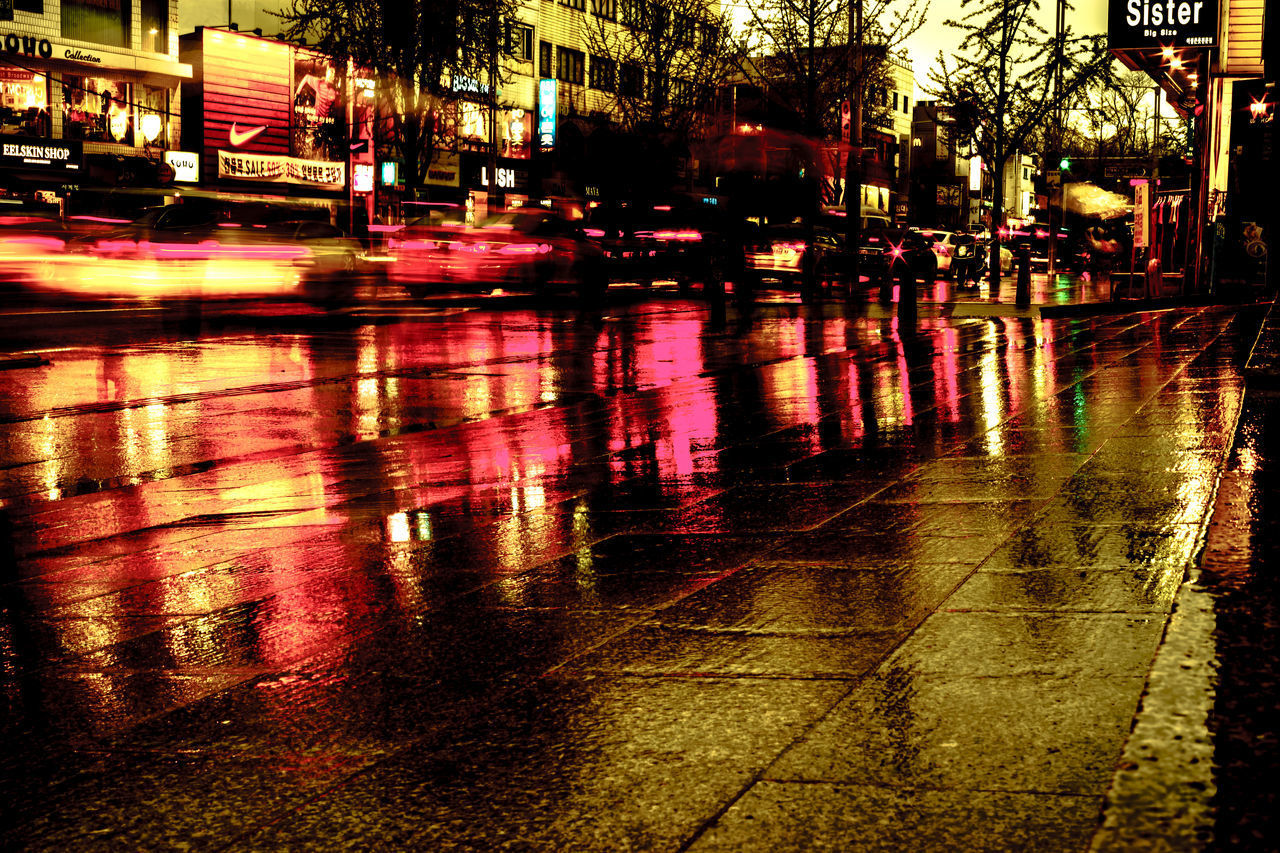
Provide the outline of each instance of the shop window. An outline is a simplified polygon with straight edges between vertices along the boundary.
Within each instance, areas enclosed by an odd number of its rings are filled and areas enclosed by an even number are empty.
[[[616,76],[616,64],[614,60],[603,56],[593,55],[590,59],[590,88],[602,91],[610,92],[614,91]]]
[[[68,139],[117,143],[133,145],[133,129],[130,117],[130,84],[101,78],[64,75],[62,88],[63,98],[63,136]]]
[[[138,131],[145,146],[168,148],[168,89],[137,84],[135,91],[137,99],[138,121]]]
[[[168,0],[141,0],[141,50],[159,53],[168,53]]]
[[[507,53],[513,58],[524,61],[532,61],[532,50],[533,28],[527,25],[519,23],[509,23],[507,33]]]
[[[557,50],[557,79],[562,81],[581,85],[584,81],[585,56],[582,52],[559,46]]]
[[[117,47],[129,47],[132,3],[128,0],[62,0],[61,15],[61,37]]]
[[[552,51],[552,44],[544,41],[540,41],[539,46],[539,75],[543,78],[550,78],[553,76]]]
[[[0,100],[0,133],[30,136],[49,136],[51,125],[48,105],[49,85],[46,75],[38,72],[10,66],[0,66],[0,86],[3,94]]]

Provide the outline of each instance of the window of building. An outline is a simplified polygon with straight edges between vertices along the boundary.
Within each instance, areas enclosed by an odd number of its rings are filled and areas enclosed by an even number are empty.
[[[589,69],[590,75],[590,88],[602,91],[612,92],[615,88],[616,82],[616,64],[614,60],[605,56],[591,55]]]
[[[672,79],[670,100],[672,104],[681,107],[687,107],[691,106],[694,89],[692,83],[686,79],[677,77]]]
[[[43,0],[15,0],[13,7],[15,10],[28,12],[36,14],[43,14]]]
[[[559,0],[560,5],[582,11],[585,11],[586,5],[586,0]]]
[[[159,53],[168,53],[168,0],[141,0],[141,50]]]
[[[902,97],[902,111],[905,115],[909,112],[908,107],[908,99],[905,93]]]
[[[628,26],[635,28],[643,26],[645,14],[646,0],[619,0],[619,6],[622,22]]]
[[[560,46],[557,50],[557,79],[566,82],[580,84],[584,84],[585,55],[580,51]]]
[[[693,18],[687,14],[678,13],[674,14],[674,28],[672,33],[674,44],[683,47],[693,47],[695,43],[696,26]]]
[[[718,42],[719,36],[719,27],[709,24],[699,25],[703,35],[703,45],[708,48],[713,47]]]
[[[643,93],[644,72],[640,66],[632,63],[622,64],[619,77],[619,94],[629,97],[640,97]]]
[[[49,86],[47,77],[41,73],[20,68],[0,65],[0,133],[33,136],[49,136],[51,127],[48,104]]]
[[[893,92],[892,106],[895,111],[899,109],[899,93]]]
[[[553,72],[554,70],[552,57],[553,55],[552,44],[545,41],[539,41],[539,75],[543,78],[549,78],[554,76]]]
[[[95,77],[83,77],[67,74],[63,78],[62,88],[63,134],[65,138],[133,145],[133,129],[130,112],[131,85],[124,82]]]
[[[617,0],[591,0],[592,11],[596,16],[612,20],[616,20]]]
[[[62,0],[61,15],[61,35],[65,38],[91,42],[108,46],[129,47],[132,4],[129,0]]]
[[[507,54],[521,61],[532,61],[533,28],[525,24],[510,22],[507,28],[507,41],[506,50]]]

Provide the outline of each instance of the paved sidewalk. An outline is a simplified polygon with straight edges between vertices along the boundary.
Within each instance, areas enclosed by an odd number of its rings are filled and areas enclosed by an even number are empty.
[[[1247,396],[1243,369],[1262,318],[1258,307],[1187,307],[1080,319],[926,317],[914,339],[862,318],[761,310],[749,330],[717,331],[686,318],[645,330],[657,354],[616,378],[594,350],[585,367],[557,362],[560,400],[442,429],[392,434],[84,494],[26,502],[7,479],[16,575],[3,581],[5,718],[0,790],[12,813],[0,836],[11,849],[134,849],[941,850],[1131,850],[1162,835],[1178,850],[1212,841],[1213,773],[1206,758],[1215,698],[1201,639],[1206,604],[1199,562],[1224,477],[1238,485],[1258,460],[1230,453]],[[509,370],[505,394],[549,394],[538,366],[495,361],[413,375],[420,397],[443,402],[463,378],[471,390]],[[34,410],[14,430],[40,428]]]

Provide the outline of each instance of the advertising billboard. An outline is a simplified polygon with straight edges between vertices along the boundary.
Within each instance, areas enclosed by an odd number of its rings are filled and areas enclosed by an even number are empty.
[[[1218,37],[1218,0],[1109,0],[1108,15],[1108,48],[1113,49],[1152,48],[1208,46],[1216,45]]]

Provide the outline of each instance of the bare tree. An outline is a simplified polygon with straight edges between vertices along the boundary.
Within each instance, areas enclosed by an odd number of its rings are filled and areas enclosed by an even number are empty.
[[[704,120],[712,111],[717,90],[730,75],[737,52],[728,15],[717,0],[616,0],[594,0],[584,32],[593,62],[601,65],[598,87],[605,91],[608,109],[624,132],[664,135],[674,142],[685,142],[701,133]]]
[[[998,287],[1000,242],[999,229],[1004,217],[1004,182],[1000,179],[1007,161],[1016,152],[1025,149],[1037,128],[1044,125],[1057,108],[1106,70],[1113,61],[1105,46],[1105,36],[1076,36],[1067,27],[1059,40],[1036,22],[1038,0],[961,0],[962,19],[945,22],[964,34],[951,63],[942,55],[930,79],[930,93],[952,108],[956,121],[956,133],[972,141],[976,150],[997,177],[994,183],[992,234],[990,278],[992,288]]]
[[[840,101],[849,96],[848,85],[852,45],[848,30],[849,0],[766,0],[747,6],[749,16],[746,26],[747,47],[753,57],[751,70],[767,76],[770,97],[789,106],[800,118],[801,131],[813,137],[837,137],[840,131]],[[859,84],[863,87],[864,123],[873,124],[883,122],[890,108],[876,94],[890,88],[888,56],[898,52],[907,39],[923,25],[924,13],[919,0],[913,0],[905,6],[885,0],[876,0],[864,6],[864,47]]]
[[[304,40],[326,55],[350,62],[356,73],[377,78],[377,113],[391,124],[390,142],[404,158],[406,188],[420,187],[436,146],[450,142],[452,113],[459,81],[468,81],[466,99],[486,104],[497,96],[489,80],[492,69],[501,69],[499,36],[504,21],[513,17],[519,6],[517,0],[292,0],[279,14],[285,39]]]

